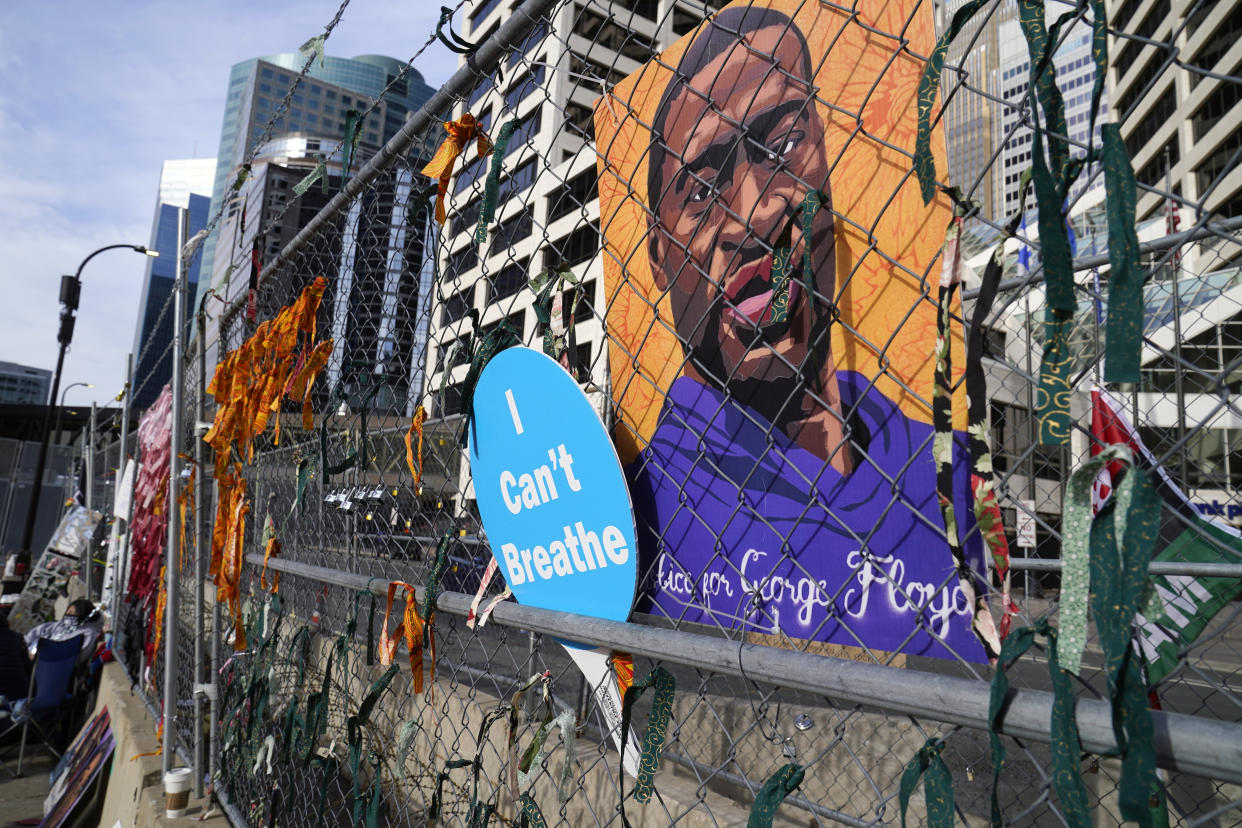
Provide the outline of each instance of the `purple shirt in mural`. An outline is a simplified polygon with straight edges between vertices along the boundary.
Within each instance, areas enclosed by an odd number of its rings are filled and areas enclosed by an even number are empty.
[[[862,375],[843,371],[837,375],[856,460],[853,472],[844,476],[753,413],[693,379],[681,378],[672,385],[651,444],[628,469],[639,532],[643,584],[638,609],[673,619],[821,641],[917,655],[984,661],[983,650],[971,631],[971,609],[958,584],[937,501],[931,425],[909,419]],[[976,572],[982,571],[982,546],[972,515],[966,435],[955,432],[955,508],[966,554]]]

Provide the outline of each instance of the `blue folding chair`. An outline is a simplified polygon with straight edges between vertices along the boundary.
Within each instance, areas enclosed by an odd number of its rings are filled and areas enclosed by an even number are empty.
[[[63,730],[66,723],[63,716],[57,715],[74,705],[74,679],[80,662],[81,638],[76,636],[63,641],[42,638],[37,641],[35,660],[27,703],[17,713],[15,720],[20,720],[23,727],[16,775],[21,775],[29,729],[33,725],[39,738],[59,759],[61,755],[44,723],[56,723],[56,730]]]

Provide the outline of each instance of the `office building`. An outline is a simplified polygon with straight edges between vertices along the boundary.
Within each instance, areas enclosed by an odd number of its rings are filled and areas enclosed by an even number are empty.
[[[473,340],[506,322],[527,342],[539,346],[530,280],[546,268],[567,265],[577,277],[579,302],[573,309],[574,341],[568,357],[587,393],[597,399],[608,393],[607,338],[603,322],[606,303],[602,261],[593,113],[603,87],[618,83],[726,3],[722,1],[646,0],[624,7],[588,2],[571,3],[553,12],[551,37],[543,22],[502,62],[500,74],[482,80],[455,115],[469,111],[491,130],[516,117],[521,121],[507,145],[496,213],[487,242],[481,245],[473,240],[489,163],[468,151],[449,187],[450,210],[439,244],[441,301],[432,306],[427,368],[430,380],[429,411],[433,418],[453,418],[461,412],[466,355]],[[518,4],[517,0],[487,0],[470,12],[463,26],[463,36],[475,43],[487,39]],[[468,475],[449,457],[446,470],[450,488],[462,493],[444,508],[470,509],[474,503]],[[557,301],[553,311],[566,319],[571,304]],[[477,331],[469,312],[479,313]]]
[[[1015,14],[1000,22],[998,28],[1000,63],[995,70],[995,93],[1005,102],[998,107],[995,140],[1001,146],[1000,158],[992,165],[995,217],[998,222],[1022,209],[1031,209],[1035,203],[1033,191],[1028,192],[1027,205],[1018,204],[1021,174],[1031,167],[1033,132],[1026,123],[1028,109],[1022,107],[1028,92],[1031,70],[1027,44]],[[1085,156],[1089,145],[1099,145],[1101,123],[1110,117],[1107,88],[1102,96],[1093,135],[1089,137],[1095,69],[1091,53],[1091,30],[1089,24],[1078,22],[1064,33],[1061,44],[1053,58],[1057,83],[1063,97],[1071,158]],[[1103,197],[1104,183],[1102,171],[1094,164],[1083,169],[1068,194],[1066,207],[1070,212],[1099,201]],[[1015,7],[1011,1],[1006,8]]]
[[[1001,61],[999,31],[1002,22],[1016,19],[1016,3],[1008,2],[982,9],[949,45],[941,87],[944,104],[942,120],[947,152],[948,181],[966,196],[978,202],[981,216],[996,218],[1001,214],[994,193],[993,159],[998,143],[996,131],[1000,121],[1000,108],[994,100],[996,79]],[[937,34],[942,35],[947,23],[968,0],[951,0],[945,5],[937,4]]]
[[[351,401],[358,402],[373,381],[382,385],[368,400],[369,411],[410,416],[423,386],[423,360],[430,300],[434,287],[434,228],[429,212],[410,203],[415,177],[409,169],[400,169],[391,180],[375,183],[368,198],[357,200],[345,214],[341,233],[325,233],[323,243],[310,245],[299,254],[298,267],[303,272],[336,274],[321,311],[321,330],[336,343],[319,390],[326,392],[341,383]],[[217,280],[216,289],[225,307],[238,307],[247,303],[252,252],[265,261],[272,259],[340,189],[343,160],[337,141],[297,134],[275,139],[263,145],[251,164],[251,172],[221,221],[217,263],[231,261],[235,267]],[[298,197],[293,190],[322,160],[326,168],[322,178]],[[209,320],[209,362],[218,359],[214,320]],[[256,308],[256,317],[267,318],[275,307]]]
[[[160,257],[147,259],[133,342],[134,373],[134,390],[133,405],[140,410],[145,409],[157,398],[163,386],[171,377],[171,348],[174,319],[171,308],[165,306],[172,294],[178,255],[177,241],[179,209],[189,211],[189,229],[187,239],[204,228],[208,219],[209,193],[216,165],[214,159],[165,160],[162,167],[149,246],[160,253]],[[187,279],[187,297],[193,297],[199,280],[201,252],[191,258]],[[193,314],[186,300],[185,319]]]
[[[235,214],[240,225],[242,202],[231,189],[246,158],[261,144],[291,136],[320,141],[326,149],[341,143],[351,119],[370,109],[364,121],[356,125],[359,157],[364,160],[398,131],[409,113],[418,110],[434,93],[414,68],[406,70],[403,62],[385,56],[364,55],[348,59],[329,56],[312,62],[306,76],[292,93],[288,108],[266,128],[293,86],[307,58],[295,53],[252,58],[232,66],[211,195],[211,216],[224,209],[226,216]],[[250,252],[229,244],[219,226],[205,242],[203,260],[204,279],[199,294],[249,262]],[[350,166],[357,170],[358,160]]]
[[[51,371],[10,362],[0,362],[0,404],[42,405],[49,404],[48,396],[51,378]]]
[[[1227,77],[1242,74],[1242,51],[1235,47],[1242,36],[1242,0],[1216,0],[1196,4],[1185,0],[1118,0],[1108,4],[1112,26],[1157,42],[1170,42],[1177,48],[1178,65],[1169,65],[1168,51],[1139,39],[1113,40],[1109,77],[1115,95],[1117,116],[1138,184],[1137,218],[1167,213],[1166,225],[1174,229],[1173,204],[1179,205],[1183,223],[1197,219],[1194,210],[1180,205],[1196,205],[1201,212],[1218,219],[1242,216],[1242,166],[1233,161],[1242,145],[1242,86]],[[1236,260],[1242,250],[1236,242],[1209,241],[1182,249],[1183,267],[1190,272],[1203,272],[1219,265],[1219,259]],[[1176,198],[1166,198],[1164,192],[1171,191]]]

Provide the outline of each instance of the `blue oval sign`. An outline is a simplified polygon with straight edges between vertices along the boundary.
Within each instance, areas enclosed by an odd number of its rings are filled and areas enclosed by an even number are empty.
[[[526,605],[625,622],[632,608],[637,572],[636,532],[628,488],[612,442],[586,395],[559,364],[539,351],[517,346],[501,352],[489,362],[479,378],[474,395],[474,415],[469,435],[469,456],[478,508],[494,555],[517,599]]]

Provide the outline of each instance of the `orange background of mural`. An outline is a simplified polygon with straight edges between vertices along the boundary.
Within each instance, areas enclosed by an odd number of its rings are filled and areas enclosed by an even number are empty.
[[[842,323],[832,326],[832,351],[839,370],[853,370],[876,380],[876,387],[913,419],[931,423],[939,254],[952,206],[943,194],[924,206],[911,161],[917,126],[917,91],[925,60],[935,44],[931,4],[899,0],[864,3],[855,15],[805,0],[756,0],[749,4],[779,10],[793,19],[807,40],[819,93],[816,106],[823,120],[836,236],[837,299]],[[693,38],[693,31],[615,87],[595,104],[601,219],[612,383],[620,414],[615,436],[622,461],[629,464],[646,445],[654,431],[667,389],[681,375],[684,355],[675,333],[668,303],[655,284],[647,254],[647,154],[651,138],[649,126],[674,67]],[[954,382],[961,379],[965,350],[959,327],[953,341]],[[954,428],[966,428],[964,390],[958,382]],[[931,140],[938,169],[945,169],[944,137],[937,128]],[[904,32],[909,50],[896,38],[875,32]]]

